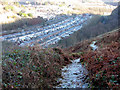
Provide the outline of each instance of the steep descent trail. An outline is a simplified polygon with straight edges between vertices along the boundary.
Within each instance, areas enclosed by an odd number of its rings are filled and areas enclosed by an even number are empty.
[[[88,87],[88,83],[86,82],[88,78],[88,71],[81,65],[80,60],[81,59],[75,59],[77,60],[73,60],[72,63],[66,66],[62,69],[62,77],[64,78],[59,78],[58,81],[59,82],[61,83],[55,88],[87,88]]]

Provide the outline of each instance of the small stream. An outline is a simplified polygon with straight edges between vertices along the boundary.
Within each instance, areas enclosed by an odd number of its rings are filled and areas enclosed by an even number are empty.
[[[62,70],[62,78],[59,78],[58,81],[59,82],[61,83],[57,86],[55,87],[58,88],[87,88],[89,83],[87,83],[88,75],[88,71],[81,65],[80,60],[81,59],[75,59],[77,60],[73,60],[72,63],[66,66],[64,66],[64,68]]]

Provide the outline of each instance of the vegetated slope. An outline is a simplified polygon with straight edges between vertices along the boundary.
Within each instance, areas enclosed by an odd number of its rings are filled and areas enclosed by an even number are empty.
[[[57,84],[56,81],[57,77],[60,77],[61,75],[61,70],[60,70],[62,66],[67,64],[70,63],[70,60],[67,54],[64,54],[62,50],[58,48],[50,49],[40,49],[40,47],[26,48],[12,47],[14,48],[9,49],[8,51],[4,52],[4,54],[2,58],[2,67],[3,71],[2,78],[3,81],[1,82],[3,83],[2,86],[4,88],[42,88],[46,87],[47,88]]]
[[[66,47],[72,46],[72,45],[76,44],[76,43],[81,41],[84,40],[89,39],[93,37],[95,37],[101,34],[111,31],[116,28],[118,28],[119,24],[118,26],[119,17],[118,15],[120,12],[120,6],[119,6],[114,10],[113,10],[112,14],[109,16],[97,16],[97,15],[92,18],[91,21],[88,22],[88,24],[78,31],[71,35],[70,36],[70,37],[65,38],[59,41],[55,46],[60,46],[65,48]]]
[[[68,50],[69,53],[71,53],[71,56],[76,57],[80,57],[81,59],[82,64],[86,66],[89,72],[89,74],[91,85],[90,87],[105,88],[120,88],[120,56],[120,29],[117,29],[117,30],[107,33],[98,37],[94,38],[90,40],[83,41],[73,47],[68,48],[66,51]],[[92,42],[93,41],[97,41],[96,45],[98,46],[98,49],[94,51],[92,49],[90,46],[90,45]]]
[[[17,46],[12,47],[12,45],[10,46],[8,50],[4,51],[4,53],[2,57],[2,65],[3,73],[2,77],[3,83],[2,87],[5,88],[37,88],[52,87],[58,84],[56,81],[61,75],[61,70],[62,66],[70,63],[70,59],[77,58],[81,58],[81,61],[83,65],[85,65],[89,72],[90,79],[92,86],[99,87],[111,87],[109,88],[115,87],[115,88],[119,87],[119,83],[120,83],[119,79],[120,75],[119,71],[120,65],[120,30],[117,30],[110,33],[106,34],[103,35],[90,40],[86,40],[81,42],[74,46],[64,50],[59,49],[61,48],[56,48],[40,49],[40,47],[28,47],[20,48]],[[98,50],[94,51],[89,47],[90,43],[94,40],[98,41],[97,42]]]
[[[7,31],[5,30],[10,31],[12,31],[10,30],[21,28],[25,28],[26,26],[37,25],[37,24],[41,25],[46,21],[41,17],[36,17],[36,15],[32,12],[36,12],[36,11],[35,7],[26,6],[22,5],[17,2],[6,2],[0,1],[0,14],[1,20],[0,25],[2,25],[2,31]]]

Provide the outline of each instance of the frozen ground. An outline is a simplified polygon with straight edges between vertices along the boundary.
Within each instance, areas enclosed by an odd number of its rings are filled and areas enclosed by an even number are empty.
[[[93,41],[91,45],[90,43],[90,45],[94,51],[95,50],[99,47],[94,44],[98,41]]]
[[[72,63],[66,66],[62,69],[62,78],[59,78],[58,81],[59,82],[61,83],[57,86],[55,87],[58,88],[87,88],[88,87],[88,83],[86,82],[88,78],[88,71],[81,65],[80,60],[81,59],[75,59],[77,60],[73,60]]]

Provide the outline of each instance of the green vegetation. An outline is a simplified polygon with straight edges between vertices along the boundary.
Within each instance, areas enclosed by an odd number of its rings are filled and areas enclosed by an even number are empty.
[[[67,63],[70,62],[68,56],[64,54],[62,50],[57,48],[53,49],[49,49],[43,50],[45,49],[39,49],[39,47],[30,48],[26,47],[27,48],[12,47],[14,48],[9,48],[9,50],[4,52],[4,56],[2,58],[3,62],[2,66],[3,70],[3,88],[29,88],[36,88],[51,87],[57,84],[56,81],[57,77],[61,75],[61,71],[60,69],[66,62],[67,60]]]
[[[86,67],[89,72],[89,78],[90,84],[89,88],[120,88],[119,81],[120,73],[119,75],[120,61],[120,50],[119,46],[120,44],[119,29],[115,30],[113,31],[115,32],[112,32],[105,34],[98,38],[94,38],[89,40],[89,41],[84,42],[80,42],[80,43],[74,46],[69,48],[68,51],[70,54],[72,51],[72,55],[75,57],[78,57],[78,55],[80,59],[82,64]],[[103,46],[103,48],[98,48],[98,50],[94,51],[89,47],[91,41],[95,41],[94,40],[98,41],[96,45],[100,47]],[[79,52],[81,53],[82,51],[82,54],[79,54]]]
[[[21,7],[25,8],[24,4],[23,6],[22,4]]]
[[[3,57],[2,56],[3,80],[3,88],[30,88],[45,88],[43,87],[51,88],[59,83],[56,82],[57,78],[61,76],[61,70],[62,66],[70,63],[70,59],[76,58],[80,58],[81,63],[88,69],[89,73],[89,79],[90,83],[89,88],[120,88],[119,84],[119,80],[120,56],[119,48],[120,42],[119,32],[117,29],[116,31],[103,36],[101,37],[103,38],[99,38],[93,39],[98,41],[97,45],[101,46],[101,45],[105,48],[101,48],[95,51],[94,51],[88,47],[91,41],[81,42],[77,45],[73,47],[65,49],[64,52],[61,48],[56,48],[40,49],[40,47],[27,47],[21,48],[17,46],[12,47],[11,43],[7,50],[4,50]],[[6,49],[6,46],[2,47]]]
[[[30,13],[26,14],[30,17],[33,17],[32,13]]]
[[[23,17],[29,17],[27,16],[32,17],[33,17],[32,13],[27,13],[29,14],[24,13],[21,11],[17,14]]]
[[[110,31],[114,29],[118,28],[118,13],[117,15],[118,8],[117,8],[112,12],[113,13],[109,16],[93,15],[91,19],[89,19],[87,24],[83,26],[80,30],[74,33],[68,37],[64,38],[61,40],[55,45],[52,46],[58,46],[62,47],[66,48],[64,47],[69,47],[76,44],[77,43],[83,40],[89,39],[95,37],[99,35]]]
[[[8,20],[10,18],[16,19],[17,17],[14,15],[12,16],[7,16]]]
[[[50,2],[45,2],[44,5],[48,5],[49,3]]]
[[[27,17],[28,15],[27,14],[22,12],[21,10],[18,14],[19,15],[23,17]]]
[[[4,30],[8,30],[8,32],[13,29],[24,28],[24,26],[29,26],[39,24],[40,25],[44,25],[42,24],[46,21],[42,18],[37,17],[39,18],[29,18],[17,19],[16,16],[9,16],[6,18],[16,18],[16,21],[11,23],[4,23],[3,22],[2,27],[3,32]]]
[[[6,7],[5,5],[4,10],[8,11],[9,10],[13,11],[14,9],[14,7],[9,5],[7,6]]]
[[[61,7],[66,6],[65,2],[63,2],[58,6]]]
[[[21,5],[17,2],[14,2],[14,5],[19,6]]]

